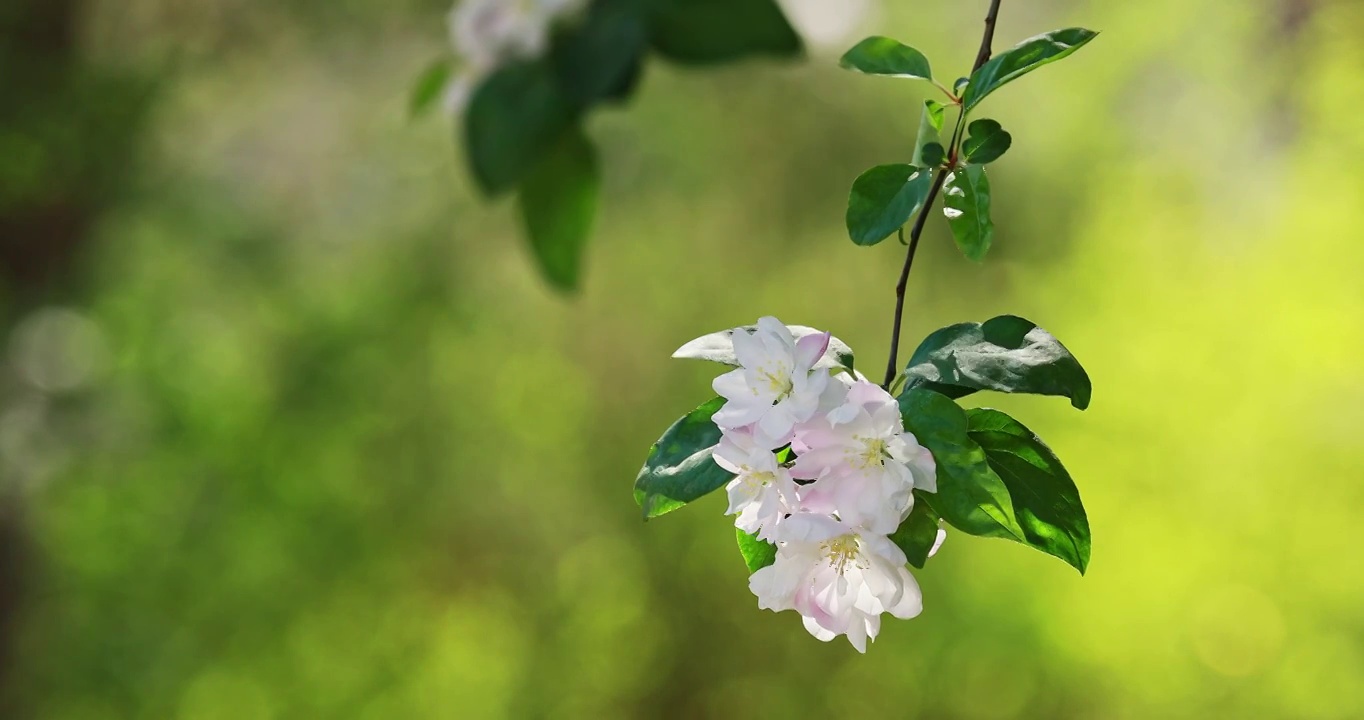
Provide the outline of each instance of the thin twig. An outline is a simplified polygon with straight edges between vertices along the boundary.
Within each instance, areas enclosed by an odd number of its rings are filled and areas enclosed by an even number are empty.
[[[973,73],[986,63],[991,58],[993,38],[1000,4],[1000,0],[992,0],[989,10],[985,19],[985,29],[980,47],[973,66]]]
[[[909,243],[904,264],[896,288],[896,306],[886,373],[882,386],[888,390],[898,371],[898,357],[904,302],[908,279],[924,225],[949,171],[949,167],[941,167],[938,171],[930,190],[911,230]],[[991,0],[985,23],[981,44],[972,69],[972,74],[988,61],[992,53],[993,38],[1001,0]],[[965,111],[963,107],[958,118],[957,127],[954,131],[952,145],[949,149],[949,164],[955,164],[956,158],[955,148]]]

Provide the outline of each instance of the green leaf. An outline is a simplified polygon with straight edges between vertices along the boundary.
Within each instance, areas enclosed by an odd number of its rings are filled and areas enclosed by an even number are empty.
[[[1014,47],[993,57],[973,73],[962,96],[964,110],[969,111],[990,93],[1017,78],[1042,66],[1064,58],[1094,38],[1098,33],[1082,28],[1069,28],[1050,32],[1027,39]]]
[[[969,136],[963,143],[962,148],[969,163],[983,164],[992,162],[1002,156],[1011,146],[1012,139],[1010,134],[1002,129],[998,122],[990,119],[979,119],[969,124],[968,129]]]
[[[1047,395],[1068,397],[1075,408],[1087,409],[1091,395],[1091,381],[1077,359],[1051,334],[1025,319],[1007,315],[994,318],[983,323],[963,323],[940,329],[929,335],[914,352],[905,371],[910,387],[924,386],[953,398],[964,396],[978,390]]]
[[[510,64],[495,72],[482,82],[474,93],[467,110],[465,124],[465,145],[475,178],[486,195],[500,195],[518,185],[561,140],[562,136],[576,123],[577,109],[559,89],[554,71],[543,61]]]
[[[793,57],[802,54],[802,44],[799,36],[791,26],[774,0],[657,0],[650,22],[650,43],[661,55],[670,60],[684,64],[703,65],[729,62],[753,56]]]
[[[706,360],[733,366],[739,365],[733,346],[732,336],[737,330],[752,331],[756,329],[756,325],[748,325],[707,334],[690,341],[673,353],[672,358]],[[852,350],[845,342],[831,335],[826,352],[815,365],[814,368],[845,368],[851,371],[854,367],[854,355]],[[788,329],[797,340],[805,336],[822,332],[814,328],[796,325],[787,325]]]
[[[893,542],[905,553],[910,565],[922,569],[937,538],[940,520],[927,501],[923,499],[921,491],[915,491],[916,499],[909,515],[889,538]]]
[[[921,123],[927,121],[936,132],[941,132],[943,128],[945,105],[932,99],[925,100],[924,114]],[[922,132],[922,123],[920,132]]]
[[[564,135],[559,144],[546,155],[522,184],[518,197],[520,210],[534,255],[547,280],[559,290],[572,290],[577,288],[582,252],[590,232],[599,192],[600,182],[594,148],[579,128]]]
[[[941,164],[945,158],[946,151],[940,143],[932,142],[924,146],[921,150],[921,157],[924,167],[935,167]]]
[[[922,112],[915,144],[915,150],[911,164],[920,168],[927,168],[935,166],[938,162],[932,163],[926,162],[923,155],[925,147],[936,143],[941,149],[941,139],[939,134],[941,130],[943,119],[943,106],[931,100],[926,100]]]
[[[421,116],[437,103],[447,85],[452,74],[452,68],[448,59],[442,57],[429,65],[418,77],[412,88],[409,100],[409,117],[414,118]]]
[[[711,419],[714,413],[724,405],[725,399],[717,397],[702,405],[673,424],[651,448],[647,459],[636,480],[634,493],[636,501],[643,509],[645,519],[656,517],[681,507],[727,484],[734,476],[714,462],[712,454],[721,437],[721,432]]]
[[[969,260],[980,262],[991,248],[994,227],[990,215],[990,187],[983,165],[968,165],[953,171],[944,187],[944,211],[958,247]]]
[[[840,60],[840,67],[872,75],[927,79],[932,79],[929,60],[919,51],[888,37],[873,36],[864,39],[844,54]]]
[[[750,574],[764,567],[772,565],[775,561],[777,549],[775,545],[766,541],[758,539],[755,535],[750,534],[736,527],[736,534],[738,546]]]
[[[932,185],[932,172],[907,164],[894,164],[874,167],[857,178],[851,189],[846,217],[846,223],[850,238],[858,245],[869,246],[879,243],[902,226],[920,210]]]
[[[559,84],[571,101],[583,107],[608,99],[623,99],[632,91],[640,69],[648,38],[646,9],[635,0],[596,0],[577,23],[558,26],[552,41],[550,54]]]
[[[947,396],[922,388],[911,388],[898,397],[905,429],[914,434],[918,442],[930,450],[937,464],[937,492],[915,496],[928,502],[936,513],[950,524],[966,533],[979,536],[1011,538],[1023,542],[1025,537],[1016,520],[1008,489],[988,463],[983,449],[967,435],[968,420],[965,412]]]
[[[1008,487],[1017,518],[1029,545],[1066,561],[1084,575],[1090,556],[1091,542],[1088,521],[1075,484],[1053,452],[1030,430],[1004,413],[990,409],[968,410],[969,436],[983,448],[990,466]]]

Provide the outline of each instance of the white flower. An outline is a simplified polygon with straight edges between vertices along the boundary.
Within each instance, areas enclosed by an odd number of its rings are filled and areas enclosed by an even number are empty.
[[[758,598],[760,608],[778,611],[794,609],[803,616],[806,629],[816,638],[826,642],[844,634],[859,652],[865,652],[867,640],[876,638],[880,628],[880,615],[886,612],[905,620],[916,616],[922,611],[922,599],[917,583],[907,570],[905,554],[886,537],[867,533],[829,517],[803,513],[790,516],[782,525],[775,564],[758,570],[750,577],[750,589]]]
[[[534,58],[543,54],[548,44],[549,30],[555,22],[581,8],[586,0],[462,0],[453,7],[447,18],[450,40],[456,56],[461,61],[461,69],[446,88],[445,99],[447,110],[459,112],[467,101],[473,88],[483,77],[509,61]]]
[[[810,419],[818,409],[821,397],[829,383],[828,369],[812,369],[828,347],[829,333],[807,335],[796,341],[790,331],[774,317],[764,317],[759,320],[756,331],[736,330],[732,337],[739,368],[716,378],[712,388],[728,401],[712,418],[721,429],[733,429],[754,425],[757,434],[769,444],[769,449],[780,447],[790,441],[795,425]]]
[[[874,533],[889,534],[894,532],[913,506],[913,488],[936,493],[936,467],[931,453],[920,445],[913,434],[904,432],[898,403],[889,393],[871,382],[859,381],[849,387],[842,405],[800,426],[793,446],[799,456],[790,472],[794,478],[816,480],[802,492],[802,508],[808,511],[836,515],[842,521]]]
[[[780,4],[791,23],[810,44],[823,49],[845,48],[867,23],[868,18],[880,9],[876,0],[842,0],[838,2],[831,0],[780,0]]]
[[[717,464],[738,476],[726,486],[729,502],[727,515],[738,514],[735,526],[764,540],[771,540],[777,527],[786,515],[797,510],[799,501],[798,488],[787,469],[779,464],[773,452],[764,444],[759,444],[750,430],[726,431],[713,455]]]

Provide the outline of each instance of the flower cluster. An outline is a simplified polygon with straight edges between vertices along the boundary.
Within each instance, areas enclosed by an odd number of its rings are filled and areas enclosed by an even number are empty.
[[[445,106],[453,115],[463,110],[474,87],[486,76],[509,61],[539,58],[547,49],[550,29],[557,21],[582,9],[587,0],[458,0],[448,16],[450,40],[461,65],[461,72],[450,82],[445,93]]]
[[[889,539],[914,506],[913,489],[936,493],[936,470],[932,455],[904,430],[898,404],[889,393],[857,374],[833,373],[819,363],[831,343],[828,332],[796,336],[774,317],[763,317],[753,331],[735,330],[732,339],[738,368],[715,379],[712,387],[727,401],[711,418],[723,433],[714,460],[737,477],[728,484],[729,514],[736,516],[735,526],[777,546],[775,563],[752,574],[749,585],[763,608],[777,611],[793,609],[803,616],[806,629],[821,641],[845,634],[859,652],[878,634],[882,612],[907,620],[922,610],[920,589],[908,570],[906,554]]]

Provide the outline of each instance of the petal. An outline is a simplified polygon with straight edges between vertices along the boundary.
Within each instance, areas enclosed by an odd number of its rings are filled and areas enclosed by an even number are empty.
[[[751,425],[759,420],[766,411],[766,407],[760,404],[756,405],[743,399],[730,399],[712,417],[712,422],[722,429],[735,429]]]
[[[860,653],[865,654],[866,650],[867,634],[864,620],[861,617],[853,619],[848,628],[847,633],[847,638],[854,648]]]
[[[732,333],[731,338],[737,360],[741,367],[754,368],[761,366],[768,358],[768,353],[761,341],[747,330],[740,328]]]
[[[933,557],[941,547],[946,538],[947,534],[944,528],[940,527],[937,532],[937,535],[935,541],[928,554],[928,557]]]
[[[886,611],[897,618],[908,619],[915,617],[923,611],[921,592],[917,582],[903,565],[896,568],[903,583],[903,591],[898,601],[892,605],[887,607]]]
[[[804,627],[812,636],[821,641],[828,642],[834,639],[837,635],[819,625],[815,619],[806,615],[803,619]]]
[[[818,543],[849,533],[849,527],[830,516],[810,513],[796,513],[787,518],[782,525],[781,540],[788,542],[811,543]]]
[[[798,456],[790,471],[793,478],[812,480],[818,479],[827,472],[839,467],[845,462],[845,449],[841,446],[814,448]]]
[[[826,332],[806,335],[795,342],[795,359],[798,370],[807,371],[823,356],[830,342],[830,334]]]
[[[795,421],[791,415],[791,409],[788,402],[784,401],[769,408],[757,422],[757,428],[767,439],[768,444],[774,443],[785,444],[793,433]]]
[[[737,369],[725,373],[715,378],[712,382],[712,388],[717,394],[731,400],[754,396],[743,369]]]
[[[776,318],[771,316],[766,316],[758,319],[757,326],[759,332],[772,337],[780,342],[782,346],[789,350],[795,347],[795,339],[788,328]]]
[[[726,485],[726,489],[729,503],[725,515],[732,515],[738,513],[753,502],[753,497],[748,485],[741,479],[736,478]]]

